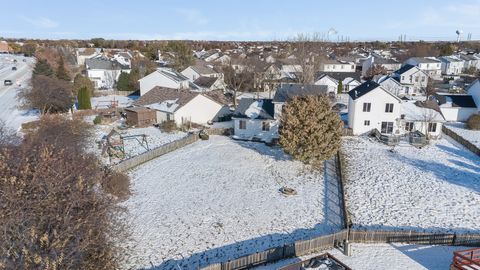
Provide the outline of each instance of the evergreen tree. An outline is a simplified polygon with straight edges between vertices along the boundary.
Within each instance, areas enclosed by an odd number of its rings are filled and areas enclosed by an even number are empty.
[[[57,63],[58,65],[56,72],[56,77],[61,80],[70,81],[71,79],[65,67],[64,60],[62,56],[60,56]]]
[[[343,84],[342,80],[339,80],[339,82],[337,88],[337,93],[340,94],[343,92]]]
[[[91,96],[93,95],[94,89],[94,83],[87,77],[80,75],[82,74],[77,74],[74,79],[73,87],[74,91],[74,93],[78,93],[79,92],[81,88],[87,88],[90,95]]]
[[[321,165],[323,161],[332,157],[340,149],[343,123],[338,115],[331,111],[329,99],[324,96],[307,96],[303,97],[295,97],[284,105],[282,112],[280,127],[280,143],[286,153],[290,154],[293,158],[312,165],[316,167]]]
[[[34,76],[39,75],[43,75],[49,77],[53,77],[54,75],[54,73],[51,67],[45,59],[39,59],[36,64],[33,70],[33,74]]]
[[[117,84],[117,90],[122,91],[131,91],[132,89],[130,83],[129,74],[125,72],[121,72]]]
[[[138,81],[141,77],[140,76],[139,70],[138,68],[133,68],[129,74],[129,86],[132,91],[135,90],[139,89],[139,85]]]
[[[83,109],[91,109],[90,93],[87,87],[82,87],[78,92],[77,101],[78,99],[78,109],[82,110]]]

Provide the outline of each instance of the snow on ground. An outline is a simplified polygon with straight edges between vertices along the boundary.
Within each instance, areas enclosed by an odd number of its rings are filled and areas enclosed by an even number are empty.
[[[445,124],[447,128],[451,130],[457,134],[473,144],[479,148],[480,148],[480,130],[471,130],[467,128],[465,123],[462,123],[459,122],[455,123],[451,123]]]
[[[407,269],[412,270],[448,270],[453,257],[453,251],[469,249],[468,247],[448,246],[416,245],[397,243],[392,244],[352,244],[352,256],[346,256],[339,250],[335,249],[326,251],[351,268],[357,270],[385,269],[394,270],[403,270]],[[273,270],[300,261],[323,254],[321,253],[299,258],[295,258],[283,260],[273,264],[253,268],[256,270]]]
[[[24,110],[19,108],[20,103],[17,99],[17,94],[22,88],[27,87],[31,76],[31,72],[34,61],[33,58],[26,58],[22,56],[8,55],[0,55],[0,121],[3,121],[7,127],[16,131],[20,130],[22,123],[29,122],[38,119],[39,112],[35,110]],[[8,86],[4,86],[4,80],[8,80],[7,79],[12,81],[13,85]],[[13,66],[17,67],[16,71],[10,70]],[[17,63],[13,63],[13,59],[17,59]],[[22,62],[24,58],[27,62]]]
[[[145,134],[149,149],[153,149],[165,144],[169,143],[182,138],[188,134],[181,132],[175,132],[169,133],[163,132],[159,129],[154,127],[147,127],[145,128],[136,128],[128,129],[124,130],[116,129],[122,136],[126,136],[139,135]],[[124,139],[124,144],[125,152],[127,157],[132,157],[148,151],[140,142],[142,142],[142,137],[132,137],[129,139]],[[109,134],[111,130],[115,127],[117,123],[115,123],[108,125],[95,125],[94,142],[98,142],[102,140],[105,136]],[[102,150],[95,146],[91,146],[96,149],[95,151],[99,156]]]
[[[132,183],[133,195],[124,205],[130,210],[129,218],[132,228],[132,242],[128,244],[133,248],[133,256],[130,261],[131,267],[156,267],[153,269],[198,269],[199,262],[202,265],[227,260],[297,240],[309,238],[338,230],[342,219],[331,210],[332,192],[327,186],[323,173],[310,171],[299,162],[293,161],[279,149],[271,148],[259,143],[233,141],[227,137],[211,136],[209,141],[200,141],[141,165],[130,173]],[[296,189],[299,195],[287,197],[278,192],[283,185]]]
[[[480,232],[480,158],[450,139],[441,139],[421,149],[406,145],[397,146],[394,153],[390,152],[388,147],[371,138],[363,137],[351,137],[344,140],[343,149],[347,162],[347,181],[346,190],[347,204],[356,228],[385,229],[409,229],[430,231],[459,232]]]
[[[234,121],[232,120],[228,121],[220,122],[214,122],[212,126],[211,124],[209,127],[214,128],[233,128],[234,126]]]
[[[91,100],[91,105],[94,110],[96,108],[101,109],[108,108],[110,107],[112,102],[114,101],[118,101],[118,107],[127,107],[131,105],[134,100],[134,98],[126,96],[114,95],[105,95],[107,96],[92,97]]]

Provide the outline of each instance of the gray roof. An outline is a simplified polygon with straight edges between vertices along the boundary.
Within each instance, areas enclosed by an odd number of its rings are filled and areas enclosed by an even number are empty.
[[[280,88],[276,92],[273,101],[276,102],[286,102],[290,100],[296,96],[311,96],[326,95],[328,90],[328,85],[312,85],[290,84],[282,84]]]
[[[188,78],[182,74],[174,70],[170,69],[167,69],[161,68],[156,71],[167,77],[177,82],[186,81],[188,80]]]
[[[247,118],[252,119],[251,117],[247,116],[248,112],[247,111],[255,101],[262,101],[262,106],[260,111],[259,109],[259,114],[254,117],[253,119],[273,119],[274,113],[274,104],[272,103],[272,99],[262,99],[246,98],[242,98],[239,102],[239,104],[232,116],[236,118]]]
[[[111,59],[100,57],[102,58],[96,58],[86,59],[85,62],[87,69],[93,69],[112,70],[119,70],[130,69],[130,67],[123,65],[115,60],[109,60]]]
[[[407,60],[410,60],[411,59],[418,63],[438,63],[441,61],[434,59],[422,57],[413,57]]]
[[[203,75],[204,74],[213,74],[217,73],[214,69],[204,65],[199,64],[201,65],[194,65],[189,67],[193,69],[193,70],[199,74]]]
[[[218,79],[219,78],[211,77],[206,77],[202,76],[198,78],[193,82],[193,83],[198,86],[205,88],[210,88]]]
[[[162,87],[156,86],[146,93],[133,103],[133,105],[138,106],[144,106],[162,102],[170,100],[177,100],[176,103],[180,105],[176,108],[177,110],[181,107],[186,104],[200,93],[196,93],[185,90],[180,90]]]
[[[379,84],[373,81],[366,81],[348,92],[349,96],[354,100],[366,94],[380,86]]]

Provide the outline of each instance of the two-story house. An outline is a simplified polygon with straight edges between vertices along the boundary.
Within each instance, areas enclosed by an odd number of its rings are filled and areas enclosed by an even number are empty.
[[[405,86],[405,94],[410,95],[417,95],[426,89],[428,82],[429,76],[423,71],[416,66],[411,65],[407,64],[402,67],[394,72],[392,76],[398,80],[401,84]]]
[[[396,96],[382,87],[377,83],[373,81],[367,81],[348,92],[349,96],[348,115],[348,125],[350,129],[352,129],[354,135],[366,134],[376,128],[381,134],[390,135],[401,133],[399,124],[400,114],[401,99]]]
[[[465,61],[455,56],[444,56],[439,58],[441,62],[442,74],[447,75],[458,75],[462,73],[464,69]]]
[[[140,88],[140,94],[141,96],[145,94],[153,88],[157,86],[164,88],[177,89],[188,89],[192,85],[188,78],[172,69],[164,68],[160,68],[155,71],[142,78],[139,80]]]
[[[119,77],[122,72],[130,73],[130,66],[123,65],[116,60],[103,57],[97,57],[93,58],[85,59],[85,62],[87,77],[93,82],[96,89],[110,89],[116,86]]]
[[[377,54],[371,54],[367,59],[363,61],[362,66],[362,76],[366,77],[365,76],[369,73],[367,72],[376,65],[383,67],[388,73],[390,73],[400,68],[401,67],[401,63],[393,59],[387,58],[385,58]]]
[[[406,65],[412,65],[417,67],[421,70],[425,72],[430,78],[435,79],[440,79],[442,74],[441,61],[432,57],[413,57],[408,59],[403,63]]]
[[[321,63],[319,71],[322,72],[355,72],[356,68],[356,64],[354,62],[350,62],[341,60],[336,60],[329,59],[325,60]]]

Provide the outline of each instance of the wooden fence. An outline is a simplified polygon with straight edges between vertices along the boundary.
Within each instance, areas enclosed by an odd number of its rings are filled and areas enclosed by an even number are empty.
[[[444,125],[442,125],[442,132],[456,141],[461,144],[469,150],[477,155],[479,155],[480,157],[480,149],[476,146],[456,133]]]
[[[190,144],[197,141],[199,138],[198,133],[192,133],[181,139],[166,144],[158,147],[149,151],[136,156],[132,157],[112,166],[113,169],[117,171],[122,172],[129,170],[139,165],[158,157]]]

